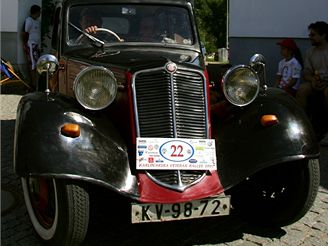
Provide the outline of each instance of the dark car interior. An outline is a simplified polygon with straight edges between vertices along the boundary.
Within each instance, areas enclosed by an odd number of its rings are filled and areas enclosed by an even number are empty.
[[[125,42],[133,42],[168,43],[175,44],[192,45],[194,41],[190,18],[187,11],[178,7],[167,6],[119,5],[113,5],[71,6],[69,13],[69,28],[67,40],[75,40],[82,34],[76,27],[83,30],[88,27],[85,23],[110,30],[116,34]],[[98,37],[105,42],[116,42],[120,40],[113,38],[105,38],[104,35]],[[68,44],[77,45],[73,41]]]

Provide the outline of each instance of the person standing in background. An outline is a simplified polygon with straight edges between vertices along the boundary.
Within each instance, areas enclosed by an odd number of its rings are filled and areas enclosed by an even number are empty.
[[[279,63],[278,66],[277,78],[276,83],[276,87],[280,88],[284,90],[291,95],[295,96],[298,89],[300,85],[301,79],[302,62],[302,58],[300,54],[300,51],[296,44],[294,40],[290,38],[287,38],[277,43],[280,47],[280,52],[283,58]]]
[[[307,50],[304,61],[304,70],[303,77],[304,83],[302,83],[297,93],[296,98],[299,103],[303,108],[307,112],[311,112],[313,108],[309,109],[309,98],[315,99],[317,104],[319,100],[320,105],[314,105],[314,108],[324,108],[323,117],[328,118],[328,49],[328,24],[323,21],[316,21],[318,22],[312,23],[308,26],[309,34],[309,39],[311,43],[312,47]],[[326,132],[326,135],[321,143],[322,145],[328,145],[328,135]]]
[[[37,61],[40,56],[41,29],[41,25],[39,19],[39,18],[41,14],[41,7],[37,5],[32,5],[30,9],[30,16],[28,16],[25,20],[24,24],[23,37],[23,47],[30,66],[30,74],[31,84],[34,88],[35,87],[37,78],[36,65]]]

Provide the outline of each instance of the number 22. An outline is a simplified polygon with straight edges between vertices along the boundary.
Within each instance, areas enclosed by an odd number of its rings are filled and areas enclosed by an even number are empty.
[[[183,157],[182,150],[183,152],[183,146],[181,145],[175,146],[177,145],[171,145],[171,149],[173,149],[173,151],[171,155],[171,157]]]

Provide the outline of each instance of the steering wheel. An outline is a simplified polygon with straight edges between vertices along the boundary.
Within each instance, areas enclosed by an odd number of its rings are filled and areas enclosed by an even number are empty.
[[[97,28],[96,30],[97,34],[99,32],[104,32],[109,34],[113,36],[120,42],[123,40],[114,32],[108,29],[104,28]],[[82,39],[82,38],[86,35],[82,34],[76,39],[75,43],[78,44],[80,43]],[[89,35],[93,36],[94,34],[95,33],[91,34],[89,32]]]

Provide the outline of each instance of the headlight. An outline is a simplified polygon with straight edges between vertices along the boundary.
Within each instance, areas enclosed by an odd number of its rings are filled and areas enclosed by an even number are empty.
[[[84,107],[88,109],[95,110],[99,110],[104,108],[108,106],[112,103],[116,96],[117,90],[117,85],[115,77],[111,71],[103,67],[96,67],[94,66],[86,68],[79,73],[76,78],[74,82],[74,90],[75,96],[79,103]]]
[[[223,78],[223,91],[225,96],[229,102],[237,106],[244,106],[250,104],[257,96],[259,91],[260,83],[258,76],[254,70],[250,66],[240,65],[232,68],[227,71]]]

